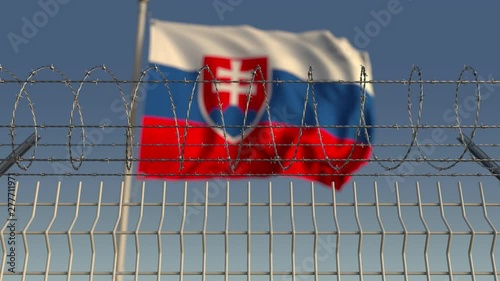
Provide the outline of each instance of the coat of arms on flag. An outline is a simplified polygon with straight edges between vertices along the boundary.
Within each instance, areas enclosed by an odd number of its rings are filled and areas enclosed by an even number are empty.
[[[168,87],[159,85],[148,90],[142,125],[139,171],[147,178],[170,179],[205,179],[213,177],[263,177],[277,175],[299,177],[323,183],[330,186],[333,181],[338,190],[364,164],[370,155],[369,138],[372,128],[357,130],[362,110],[367,126],[373,124],[373,89],[369,82],[364,90],[356,83],[331,83],[327,81],[358,81],[362,64],[371,76],[370,61],[367,54],[357,50],[345,39],[337,38],[327,31],[315,31],[300,33],[260,30],[247,26],[208,26],[167,22],[154,20],[150,29],[149,64],[157,66],[158,72],[149,74],[152,80],[163,80],[161,73],[168,73],[168,80],[178,83],[167,83]],[[309,68],[314,69],[314,80],[324,82],[311,82]],[[367,92],[362,107],[362,90]]]
[[[247,136],[250,131],[258,124],[265,110],[266,100],[270,100],[270,91],[265,88],[261,81],[267,81],[268,77],[267,58],[239,58],[209,57],[204,58],[203,66],[209,67],[203,73],[203,81],[217,80],[220,83],[204,83],[200,89],[198,98],[201,112],[205,120],[221,137],[225,137],[230,143],[237,143]],[[225,131],[216,125],[221,125],[224,120]]]

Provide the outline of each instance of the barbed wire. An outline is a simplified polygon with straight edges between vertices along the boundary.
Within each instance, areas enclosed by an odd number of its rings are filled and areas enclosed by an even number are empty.
[[[414,159],[408,159],[404,162],[442,162],[444,163],[457,161],[466,163],[469,162],[481,162],[500,161],[500,158],[482,159],[468,159],[446,158],[434,158],[436,159],[428,158],[416,158]],[[392,163],[400,161],[400,158],[367,159],[336,158],[336,161],[365,162],[390,162]],[[231,159],[219,158],[209,158],[205,157],[201,158],[185,157],[184,162],[212,162],[220,163],[231,162]],[[146,159],[130,158],[129,161],[134,162],[171,162],[178,163],[179,158],[167,158],[164,157],[160,158],[150,158]],[[245,158],[239,160],[239,162],[247,162],[249,163],[260,162],[269,163],[267,162],[290,161],[294,158],[254,159],[243,159]],[[89,158],[85,157],[82,161],[89,162],[123,162],[124,158],[113,158],[109,157],[105,158]],[[31,160],[34,162],[64,162],[69,159],[64,158],[37,158]],[[328,159],[306,158],[301,158],[300,161],[305,163],[309,162],[320,163],[329,161]],[[27,160],[20,157],[19,161]],[[0,159],[1,160],[7,160],[5,159]]]
[[[361,83],[372,84],[399,84],[403,85],[414,84],[465,84],[500,84],[500,80],[490,79],[492,80],[421,80],[368,80],[364,81],[360,80],[314,80],[315,85],[324,83],[333,84],[357,84]],[[144,81],[138,80],[118,80],[114,81],[110,80],[61,80],[38,80],[34,79],[28,80],[4,80],[0,79],[0,84],[16,84],[20,83],[35,84],[105,84],[113,84],[117,83],[124,84],[135,84],[139,83],[144,84],[165,84],[165,80],[148,80]],[[167,82],[173,84],[191,84],[195,83],[199,84],[214,83],[222,84],[229,83],[249,83],[253,80],[210,80],[202,79],[194,80],[190,79],[180,80],[172,79]],[[258,81],[268,84],[306,84],[311,82],[307,80],[284,80],[286,79],[268,80],[263,80]]]
[[[451,143],[424,143],[420,145],[423,147],[463,147],[463,145],[458,143],[457,144]],[[128,145],[123,143],[87,143],[86,146],[93,147],[122,147]],[[139,143],[129,144],[134,147],[149,146],[157,146],[166,147],[177,146],[177,144],[171,144],[151,143],[145,144]],[[384,144],[383,143],[379,144],[372,144],[371,147],[408,147],[410,144],[394,143],[388,143]],[[39,143],[38,146],[45,147],[67,147],[68,143]],[[201,146],[206,147],[217,147],[221,144],[186,144],[186,147],[197,147]],[[485,143],[483,144],[479,143],[475,143],[476,146],[481,147],[500,147],[500,143],[496,144],[497,143]],[[242,145],[245,147],[263,147],[270,146],[267,144],[258,144],[246,143]],[[302,147],[318,147],[322,144],[304,143],[299,145]],[[342,147],[347,146],[346,144],[324,144],[325,147]],[[282,147],[296,146],[296,144],[288,144],[284,143],[282,144],[277,144],[277,146]],[[9,147],[12,145],[10,143],[6,143],[2,144],[0,142],[0,147]],[[367,147],[371,145],[359,143],[361,144],[354,144],[359,147]],[[81,146],[84,144],[73,144],[73,146]],[[21,145],[19,142],[16,146]]]
[[[275,155],[268,159],[254,159],[255,162],[264,161],[277,163],[284,172],[295,163],[313,161],[327,163],[332,169],[332,173],[342,175],[340,171],[351,162],[375,162],[388,172],[396,170],[407,162],[424,162],[439,172],[451,169],[461,162],[482,162],[474,157],[470,160],[464,159],[468,147],[472,142],[478,129],[499,129],[500,125],[480,124],[481,94],[480,86],[487,84],[500,84],[500,80],[491,79],[487,80],[481,79],[474,68],[466,66],[462,69],[457,80],[424,80],[422,70],[417,66],[412,67],[408,80],[368,80],[365,67],[361,66],[359,81],[329,80],[315,80],[312,66],[308,69],[308,80],[274,80],[256,79],[264,76],[260,67],[253,70],[251,79],[235,81],[217,80],[208,66],[200,68],[195,80],[167,80],[168,73],[164,73],[156,66],[150,66],[142,71],[139,80],[121,80],[103,64],[86,71],[82,79],[72,80],[52,65],[39,67],[31,71],[26,79],[20,79],[15,74],[4,67],[0,66],[0,74],[5,73],[10,79],[0,79],[0,86],[10,84],[20,84],[20,89],[16,96],[10,125],[0,124],[0,128],[10,128],[10,144],[0,143],[0,147],[10,145],[13,152],[18,143],[15,139],[17,128],[33,128],[37,141],[40,129],[59,128],[68,129],[68,143],[40,144],[36,141],[31,156],[26,158],[16,156],[16,165],[26,172],[34,161],[69,161],[74,171],[78,171],[84,162],[100,161],[104,162],[117,161],[125,162],[128,168],[140,159],[132,157],[132,147],[149,146],[177,146],[179,158],[140,160],[144,161],[176,161],[179,165],[179,173],[183,170],[184,162],[197,161],[221,161],[229,163],[230,171],[234,172],[240,162],[247,162],[251,160],[242,158],[242,149],[263,146],[271,147]],[[358,84],[360,89],[360,117],[357,125],[329,124],[320,124],[318,114],[318,104],[314,85],[322,83],[343,84]],[[375,125],[367,124],[365,113],[367,97],[367,88],[368,84],[399,84],[407,86],[407,106],[409,125]],[[116,84],[126,119],[126,125],[112,125],[108,124],[86,125],[79,99],[86,84]],[[38,124],[35,106],[26,87],[32,84],[64,84],[74,96],[68,124]],[[137,104],[138,92],[142,84],[164,85],[170,102],[175,125],[146,126],[133,124],[131,111]],[[287,125],[273,124],[270,102],[268,98],[267,87],[271,84],[286,84],[288,83],[301,83],[307,85],[305,92],[300,125]],[[456,84],[453,106],[455,125],[422,124],[422,114],[425,97],[424,86],[431,84]],[[223,144],[200,144],[196,146],[212,147],[223,146],[226,155],[223,159],[195,159],[185,156],[186,148],[196,145],[187,143],[188,130],[195,128],[216,128],[222,130]],[[216,93],[221,121],[221,125],[190,125],[190,114],[198,85],[212,83]],[[246,96],[243,124],[238,126],[226,124],[218,86],[223,83],[248,83],[250,88]],[[356,129],[355,139],[346,158],[336,159],[329,157],[325,148],[335,146],[346,147],[346,144],[330,144],[324,142],[321,129],[346,128]],[[176,133],[177,144],[146,144],[134,143],[133,130],[137,128],[174,128]],[[458,130],[458,135],[464,144],[429,144],[419,143],[418,138],[420,130],[434,128]],[[476,90],[474,120],[472,125],[461,125],[459,109],[459,99],[460,85],[474,85]],[[382,144],[372,143],[368,129],[411,129],[411,139],[410,144]],[[264,107],[267,114],[267,124],[247,125],[252,89],[255,85],[261,85],[265,93]],[[259,128],[269,129],[271,140],[269,144],[239,143],[233,144],[228,141],[228,131],[231,127],[241,129],[241,139],[243,139],[245,130]],[[105,144],[95,144],[87,140],[85,129],[125,128],[125,143]],[[178,125],[180,121],[170,86],[176,84],[192,84],[191,90],[186,92],[188,101],[187,111],[183,119],[186,125]],[[125,158],[85,158],[85,147],[125,147]],[[433,146],[464,148],[458,157],[439,159],[429,159],[421,148]],[[36,158],[36,149],[39,145],[45,147],[67,146],[68,150],[68,159],[54,158]],[[297,143],[287,144],[277,143],[274,129],[281,128],[299,128]],[[33,125],[17,125],[17,109],[22,98],[26,98],[31,114]],[[373,148],[378,147],[399,147],[407,148],[405,152],[400,158],[379,157]],[[298,147],[321,147],[324,159],[314,159],[298,158]],[[319,143],[315,144],[302,143],[304,129],[316,129]],[[355,159],[353,155],[356,147],[369,147],[372,159]],[[413,114],[412,93],[412,85],[417,85],[419,89],[418,108],[415,119]],[[36,80],[35,77],[43,72],[51,72],[59,76],[60,80]],[[312,103],[315,125],[305,124],[308,103]],[[280,157],[278,147],[294,147],[291,157]],[[134,85],[129,103],[122,85]],[[80,143],[75,143],[74,129],[81,129]],[[101,80],[93,78],[98,72],[108,76],[110,80]],[[421,157],[408,159],[415,147]],[[230,148],[238,147],[236,157],[231,157]],[[468,142],[462,129],[471,129]],[[500,144],[477,144],[477,146],[499,147]],[[474,80],[462,79],[469,73],[473,74]],[[162,80],[148,79],[152,73]],[[366,144],[359,142],[363,134]],[[203,73],[208,74],[208,79],[202,79]],[[21,161],[28,161],[28,165],[23,165]],[[73,148],[78,148],[78,156]],[[434,163],[447,164],[442,166]]]
[[[243,126],[237,125],[227,125],[223,126],[219,125],[186,125],[181,127],[190,129],[199,128],[216,128],[220,129],[225,128],[265,128],[269,129],[272,128],[276,129],[283,128],[301,128],[316,129],[321,128],[329,129],[338,128],[357,128],[360,126],[354,125],[306,125],[302,126],[298,125],[289,124],[285,125],[247,125]],[[500,125],[487,124],[469,125],[462,125],[458,126],[454,125],[421,125],[417,126],[392,124],[394,125],[364,125],[360,127],[363,129],[437,129],[458,129],[459,127],[463,129],[499,129]],[[39,128],[43,129],[54,128],[70,128],[74,129],[81,128],[97,128],[101,129],[116,128],[174,128],[180,127],[176,125],[136,125],[132,126],[122,125],[111,125],[102,124],[98,125],[83,125],[85,126],[77,125],[0,125],[0,128]]]

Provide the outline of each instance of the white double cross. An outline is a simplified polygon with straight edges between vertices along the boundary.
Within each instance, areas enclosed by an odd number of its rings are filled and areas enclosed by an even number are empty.
[[[220,78],[228,79],[231,81],[248,81],[252,79],[253,70],[246,71],[242,71],[242,60],[230,60],[230,69],[223,68],[218,66],[216,70],[216,75],[217,79],[222,79]],[[239,96],[243,95],[247,96],[251,88],[250,95],[255,95],[257,90],[255,85],[251,86],[250,84],[246,85],[241,85],[241,83],[235,82],[224,82],[218,84],[218,88],[219,92],[228,92],[230,97],[229,106],[239,106]],[[216,93],[215,85],[212,86],[212,91]]]

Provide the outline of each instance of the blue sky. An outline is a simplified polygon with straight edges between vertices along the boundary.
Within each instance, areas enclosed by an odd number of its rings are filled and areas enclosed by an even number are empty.
[[[494,64],[499,42],[495,37],[494,13],[496,4],[485,1],[473,5],[465,1],[455,1],[451,4],[437,3],[430,4],[419,1],[394,1],[371,2],[351,1],[340,6],[320,1],[311,1],[306,4],[299,2],[289,1],[285,4],[278,2],[242,1],[208,1],[199,3],[151,1],[148,14],[153,18],[175,21],[215,25],[249,24],[264,29],[279,29],[297,32],[315,29],[329,29],[337,36],[349,38],[357,47],[370,53],[373,67],[373,80],[408,79],[412,66],[417,65],[423,70],[423,79],[456,80],[465,64],[477,69],[481,78],[490,79],[498,76],[498,70]],[[13,7],[1,12],[5,23],[1,28],[4,40],[0,40],[2,65],[22,78],[27,76],[31,70],[41,66],[52,64],[72,79],[79,79],[93,66],[105,65],[121,79],[131,79],[136,26],[136,1],[120,5],[88,1],[84,2],[60,0],[27,4],[8,4]],[[377,124],[409,124],[407,110],[407,87],[403,85],[385,85],[379,84],[375,86]],[[442,85],[426,85],[424,108],[422,123],[445,125],[451,125],[455,123],[453,108],[454,102],[455,84]],[[89,95],[81,99],[86,123],[90,124],[95,115],[97,124],[104,118],[112,119],[116,125],[122,105],[113,101],[120,97],[115,87],[100,86],[99,90],[114,92],[100,95],[98,100]],[[62,116],[68,121],[71,107],[70,95],[59,90],[46,94],[39,94],[33,90],[33,101],[36,105],[38,122],[53,123]],[[483,88],[483,96],[488,95],[487,102],[482,102],[480,123],[495,124],[495,90]],[[378,143],[410,143],[412,134],[408,129],[386,139],[388,130],[381,130],[375,135]],[[2,104],[2,123],[10,122],[15,90]],[[486,133],[478,132],[476,141],[487,143],[494,143],[496,129],[491,129]],[[375,152],[385,157],[398,157],[404,154],[405,148],[390,150],[379,148]],[[469,85],[461,87],[459,103],[466,103],[466,97],[475,95],[475,88]],[[473,125],[475,110],[472,103],[462,116],[464,125]],[[413,116],[416,121],[418,99],[418,86],[413,86],[412,90]],[[435,156],[457,158],[462,151],[451,151],[437,150]],[[458,132],[446,130],[446,142],[454,142]],[[420,135],[421,140],[431,137],[432,130],[421,130]],[[25,105],[20,104],[19,118],[28,118],[29,112],[21,113]],[[58,77],[45,73],[37,78],[53,79]],[[142,65],[147,65],[147,39]],[[91,110],[98,114],[85,114],[86,110]],[[35,31],[29,28],[27,22],[34,25]],[[83,90],[95,94],[90,87]],[[40,3],[56,3],[56,5],[41,5]],[[470,73],[464,79],[473,79]],[[109,79],[103,75],[100,79]]]
[[[247,24],[267,30],[279,29],[295,32],[317,29],[331,30],[336,36],[348,38],[357,47],[370,53],[374,80],[408,79],[412,66],[417,65],[423,70],[423,79],[456,80],[465,64],[474,67],[484,79],[499,78],[500,40],[497,21],[500,3],[495,1],[419,1],[415,0],[351,1],[273,1],[255,0],[165,1],[151,0],[149,6],[150,17],[165,20],[212,25],[232,25]],[[0,64],[23,79],[35,68],[52,64],[72,79],[80,79],[92,67],[104,64],[121,79],[131,79],[136,27],[137,1],[55,0],[50,1],[9,1],[0,10]],[[456,182],[461,179],[469,188],[464,191],[477,201],[477,181],[482,180],[488,188],[498,188],[498,181],[492,177],[475,178],[471,177],[381,177],[360,177],[355,179],[364,187],[370,190],[375,179],[387,198],[394,198],[392,183],[397,179],[412,195],[414,182],[418,179],[431,188],[428,200],[434,200],[434,186],[437,180],[442,181],[456,200]],[[71,93],[62,85],[29,85],[28,89],[37,111],[38,124],[68,124],[71,110]],[[81,99],[86,124],[97,124],[104,119],[114,124],[125,124],[117,100],[120,96],[114,85],[100,85],[93,88],[87,84]],[[376,102],[376,123],[380,125],[408,125],[407,100],[407,85],[377,84],[375,88]],[[455,96],[455,84],[441,85],[425,85],[425,98],[421,124],[454,125],[453,105]],[[499,125],[498,107],[500,87],[482,87],[483,101],[479,124]],[[15,95],[20,90],[18,85],[0,85],[0,125],[10,125]],[[473,105],[467,104],[475,93],[475,86],[460,86],[459,103],[463,109],[461,116],[462,125],[473,125],[475,112]],[[411,130],[380,129],[376,134],[376,143],[407,144],[411,141]],[[437,143],[456,143],[457,131],[450,129],[437,130],[427,129],[420,132],[419,140]],[[66,143],[67,129],[47,129],[41,132],[43,143]],[[477,129],[475,142],[490,144],[497,143],[500,136],[498,129]],[[428,158],[457,158],[464,149],[437,147]],[[67,157],[67,147],[48,148],[39,147],[37,157]],[[103,178],[83,178],[85,184],[93,187],[87,198],[95,201],[95,188],[100,180],[115,186],[120,178]],[[82,171],[101,170],[119,174],[123,168],[122,163],[114,163],[104,166],[86,164],[82,166]],[[374,150],[380,158],[401,158],[407,148],[378,148]],[[474,163],[459,163],[450,173],[487,173]],[[33,124],[24,99],[16,115],[16,124]],[[103,143],[124,143],[124,131],[102,132]],[[437,174],[425,163],[404,166],[401,172]],[[78,178],[63,178],[63,182],[68,186],[66,201],[74,200]],[[31,200],[35,177],[19,177],[29,188],[24,196],[25,202]],[[43,178],[50,191],[42,195],[48,202],[53,201],[55,178]],[[28,172],[53,172],[55,168],[49,164],[35,163]],[[418,98],[418,86],[412,86],[413,119],[417,116]],[[377,163],[371,163],[360,172],[366,173],[386,173]],[[0,144],[10,144],[9,129],[0,127]],[[500,158],[498,147],[485,147],[486,151],[493,157]],[[134,184],[134,200],[140,200],[140,182]],[[110,156],[123,157],[123,149],[109,149]],[[21,129],[16,133],[20,140],[31,133],[30,129]],[[55,74],[43,72],[38,79],[58,79]],[[348,187],[339,194],[348,200],[353,188]],[[0,146],[0,157],[10,153],[10,147]],[[255,190],[260,198],[266,198],[266,190]],[[35,29],[24,33],[27,23],[35,25]],[[142,64],[147,65],[147,39]],[[277,179],[278,184],[286,186],[287,179]],[[318,193],[324,197],[329,194],[326,189]],[[116,191],[106,190],[111,199]],[[0,79],[10,79],[4,73],[0,73]],[[95,149],[93,155],[108,151]],[[219,194],[216,199],[225,200],[224,194]],[[474,79],[470,72],[463,78]],[[265,185],[265,181],[252,181],[260,185]],[[21,172],[17,167],[12,167],[12,172]],[[98,76],[100,80],[110,78],[104,75]],[[124,94],[129,95],[129,89],[124,87]],[[305,189],[306,183],[297,181]],[[311,220],[304,215],[304,221]],[[139,116],[142,109],[139,104]],[[436,163],[443,166],[447,163]]]

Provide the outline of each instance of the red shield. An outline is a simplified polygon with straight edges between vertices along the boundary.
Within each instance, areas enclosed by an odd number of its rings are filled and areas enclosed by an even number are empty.
[[[264,57],[260,58],[233,58],[211,57],[204,57],[203,65],[208,66],[211,72],[204,70],[203,75],[203,80],[217,80],[219,83],[213,83],[207,82],[200,88],[198,100],[201,112],[206,122],[211,125],[214,131],[231,143],[236,143],[240,141],[248,135],[254,126],[258,124],[265,110],[266,100],[270,100],[270,87],[264,86],[262,81],[268,81],[268,59]],[[225,134],[222,126],[225,125]]]

